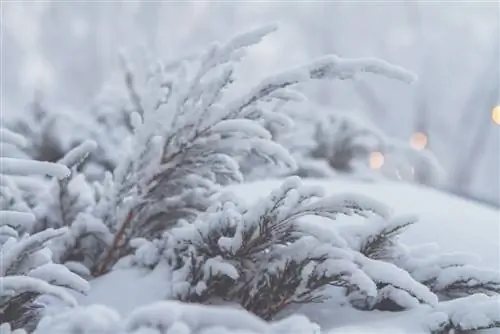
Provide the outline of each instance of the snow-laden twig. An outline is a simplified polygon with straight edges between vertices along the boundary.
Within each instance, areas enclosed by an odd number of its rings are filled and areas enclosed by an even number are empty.
[[[150,76],[150,81],[145,89],[134,91],[134,103],[140,112],[133,114],[134,134],[128,157],[124,159],[114,172],[114,180],[105,222],[116,238],[94,270],[94,274],[99,275],[107,271],[117,259],[130,252],[129,241],[134,237],[157,236],[163,231],[175,225],[180,218],[191,221],[211,204],[210,197],[224,184],[242,181],[243,177],[238,162],[240,158],[249,156],[294,170],[296,165],[288,151],[274,141],[270,133],[260,123],[266,119],[286,124],[287,118],[272,111],[277,103],[300,100],[302,96],[292,90],[293,86],[313,80],[328,80],[352,78],[359,73],[369,72],[404,81],[410,81],[410,75],[400,68],[376,59],[347,60],[332,56],[322,58],[300,67],[270,76],[240,96],[226,102],[225,95],[234,80],[234,66],[244,53],[246,48],[258,42],[277,27],[273,25],[238,35],[225,44],[214,44],[197,58],[182,61],[172,67],[162,63]],[[138,91],[143,91],[142,96],[138,97]]]
[[[46,247],[50,242],[66,233],[66,229],[57,229],[49,228],[30,235],[25,232],[31,230],[36,218],[32,212],[20,212],[12,211],[7,209],[0,211],[2,241],[0,245],[1,258],[0,265],[0,318],[1,330],[8,331],[22,327],[27,328],[33,328],[38,320],[41,306],[35,307],[38,297],[46,295],[55,297],[63,301],[70,306],[76,306],[76,299],[67,289],[85,293],[89,287],[87,282],[72,273],[64,267],[51,262],[51,254]],[[70,170],[66,167],[59,164],[17,159],[6,160],[2,157],[0,174],[15,172],[19,175],[40,174],[47,174],[65,178]],[[20,191],[11,179],[5,178],[3,183],[7,190]],[[1,191],[2,197],[6,195],[7,191]],[[7,168],[2,164],[7,161]]]
[[[49,162],[37,161],[22,160],[14,158],[0,157],[1,173],[7,175],[31,175],[35,174],[42,175],[48,175],[53,176],[58,178],[62,178],[66,177],[70,173],[68,168],[62,165]]]

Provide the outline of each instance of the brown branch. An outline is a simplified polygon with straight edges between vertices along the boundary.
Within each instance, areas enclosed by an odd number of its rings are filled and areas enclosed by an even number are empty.
[[[92,271],[92,274],[95,278],[104,274],[108,271],[108,267],[113,260],[114,256],[125,233],[126,228],[130,225],[134,216],[131,210],[127,216],[125,221],[115,235],[112,245],[108,249],[105,256],[104,256],[103,260],[97,263]]]

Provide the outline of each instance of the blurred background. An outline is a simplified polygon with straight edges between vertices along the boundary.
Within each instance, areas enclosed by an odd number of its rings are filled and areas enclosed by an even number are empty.
[[[500,206],[500,106],[500,9],[497,1],[259,1],[126,1],[2,1],[1,30],[2,120],[24,113],[37,92],[42,92],[44,100],[85,117],[85,109],[116,73],[119,51],[146,52],[172,59],[198,51],[214,40],[226,40],[238,32],[269,22],[281,22],[281,29],[252,50],[240,71],[249,84],[267,74],[300,64],[312,58],[331,53],[346,57],[377,57],[405,67],[418,75],[419,79],[415,84],[407,85],[373,76],[364,76],[358,80],[307,85],[305,89],[308,97],[326,109],[344,109],[365,114],[385,132],[417,147],[426,147],[433,151],[447,172],[447,182],[442,187],[447,191],[496,206]]]

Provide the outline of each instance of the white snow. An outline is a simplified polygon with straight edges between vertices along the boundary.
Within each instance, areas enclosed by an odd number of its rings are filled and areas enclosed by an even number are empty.
[[[24,137],[7,129],[3,128],[0,128],[0,141],[3,143],[12,144],[18,147],[23,147],[26,145],[26,141]]]
[[[17,158],[0,157],[1,173],[7,175],[48,175],[53,176],[59,178],[63,178],[67,176],[70,172],[68,168],[62,165],[54,163],[42,161],[34,161],[17,159]]]
[[[356,193],[373,198],[394,209],[394,213],[405,215],[417,213],[421,219],[402,234],[402,240],[411,246],[426,243],[436,243],[442,251],[476,253],[483,258],[483,263],[478,265],[499,268],[498,240],[499,222],[500,214],[498,210],[460,199],[435,190],[413,185],[388,182],[371,183],[347,179],[336,180],[303,180],[303,184],[315,188],[319,187],[325,189],[327,195],[347,192]],[[434,309],[425,304],[404,312],[360,311],[340,305],[332,299],[322,304],[312,304],[290,310],[290,313],[304,314],[312,321],[319,324],[324,334],[365,333],[411,334],[420,333],[428,333],[429,329],[449,320],[468,324],[486,321],[480,317],[495,315],[495,308],[466,317],[453,302],[441,303]],[[92,288],[88,296],[81,298],[80,303],[84,305],[101,304],[113,307],[123,316],[131,313],[133,309],[164,299],[171,290],[171,282],[170,271],[162,265],[150,272],[133,269],[119,269],[92,282]],[[226,188],[244,201],[254,202],[282,185],[283,180],[272,180],[233,186]],[[318,233],[332,231],[323,222],[334,224],[339,222],[315,218],[311,225],[317,227]],[[497,306],[498,302],[490,300],[484,302],[484,308]],[[347,221],[355,223],[355,219],[346,216]],[[433,247],[427,247],[424,251],[432,251]],[[335,295],[338,291],[333,288],[331,294]],[[398,291],[388,291],[388,293],[402,293]],[[494,329],[486,333],[498,333]]]
[[[19,265],[18,261],[24,256],[30,255],[39,250],[43,249],[45,244],[49,241],[65,233],[66,229],[64,228],[55,230],[51,228],[30,236],[26,234],[19,240],[13,238],[7,241],[2,247],[2,260],[0,263],[0,276],[4,276],[7,275],[12,266]]]
[[[91,281],[91,290],[87,296],[83,296],[80,300],[80,305],[102,304],[113,308],[122,315],[127,315],[137,307],[148,305],[153,302],[167,298],[171,288],[170,270],[163,266],[158,266],[153,271],[132,269],[118,269],[106,275]]]
[[[131,313],[127,319],[120,319],[120,315],[103,305],[96,305],[80,308],[73,312],[63,312],[46,317],[41,322],[34,334],[66,334],[70,333],[93,334],[207,334],[263,334],[320,333],[316,324],[310,322],[305,316],[293,316],[284,320],[268,323],[254,315],[241,309],[217,306],[208,306],[184,303],[173,301],[161,301],[139,308]]]
[[[68,292],[58,287],[52,285],[40,279],[26,276],[7,276],[3,277],[0,277],[0,286],[3,288],[0,292],[1,297],[8,296],[12,296],[26,292],[36,292],[56,297],[72,306],[76,306],[77,304],[76,299]]]
[[[243,119],[232,119],[228,120],[225,120],[215,125],[211,129],[211,133],[217,133],[221,134],[237,132],[241,132],[250,137],[256,137],[264,139],[271,139],[272,135],[265,129],[257,123],[251,120]]]
[[[475,296],[470,296],[463,299],[450,301],[442,304],[439,310],[445,312],[453,323],[458,324],[465,330],[478,327],[487,326],[491,321],[500,322],[500,297],[490,298],[484,295],[473,295]]]
[[[7,225],[19,227],[24,226],[24,227],[32,225],[36,219],[34,215],[30,213],[23,212],[9,211],[0,211],[0,226],[4,226]]]
[[[37,278],[50,283],[57,286],[68,287],[78,292],[82,293],[86,293],[89,289],[89,285],[87,281],[77,275],[71,275],[71,271],[64,266],[57,264],[52,263],[48,263],[40,266],[29,272],[28,276],[32,277]]]
[[[410,246],[428,243],[436,243],[443,252],[457,252],[474,253],[482,257],[482,266],[500,270],[500,210],[475,203],[427,187],[387,181],[367,182],[344,178],[334,180],[314,179],[308,179],[303,181],[305,185],[319,186],[325,189],[328,196],[340,193],[355,193],[370,197],[388,206],[397,215],[417,214],[420,219],[401,235],[401,240]],[[282,184],[282,180],[271,180],[226,187],[228,190],[245,201],[252,202],[268,194]],[[325,224],[332,224],[332,221],[325,220]],[[313,218],[319,220],[322,218]]]
[[[416,75],[401,67],[376,58],[343,59],[336,56],[327,56],[319,59],[309,68],[312,77],[319,75],[328,78],[337,78],[344,79],[353,77],[360,72],[366,72],[376,74],[408,83],[413,83],[416,79]]]
[[[73,149],[64,156],[59,162],[60,163],[66,166],[72,167],[78,163],[86,158],[89,154],[94,152],[97,147],[97,143],[91,140],[87,140]]]

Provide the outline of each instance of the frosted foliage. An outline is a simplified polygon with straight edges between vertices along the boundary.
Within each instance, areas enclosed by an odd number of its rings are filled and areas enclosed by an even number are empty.
[[[68,289],[84,294],[89,288],[88,283],[61,265],[51,263],[51,254],[46,246],[48,242],[63,234],[63,230],[48,229],[30,236],[26,235],[20,238],[11,237],[1,246],[2,258],[0,269],[0,282],[2,289],[0,296],[0,306],[3,310],[0,322],[10,322],[14,327],[24,326],[28,327],[33,325],[33,321],[36,321],[40,306],[34,308],[30,306],[36,301],[38,296],[45,295],[51,295],[61,300],[68,306],[76,305],[75,299]]]
[[[338,304],[363,310],[412,311],[432,310],[427,327],[434,333],[500,327],[498,313],[499,273],[475,267],[474,259],[465,254],[442,254],[409,248],[399,240],[399,234],[418,220],[412,216],[393,216],[390,210],[373,199],[351,193],[325,197],[321,188],[304,186],[299,177],[288,178],[283,185],[252,205],[238,201],[231,193],[221,193],[222,186],[243,181],[246,176],[299,173],[308,176],[323,176],[343,172],[366,172],[366,159],[373,150],[400,154],[398,158],[426,167],[414,178],[425,183],[434,183],[432,156],[411,151],[391,140],[366,121],[343,113],[323,119],[299,116],[295,107],[306,107],[305,98],[297,90],[297,85],[313,80],[355,79],[358,74],[367,72],[410,83],[414,77],[405,70],[377,59],[343,59],[331,55],[269,77],[238,96],[231,92],[237,63],[244,57],[246,49],[277,29],[271,25],[237,36],[225,43],[215,43],[200,54],[173,62],[160,61],[148,69],[135,67],[124,57],[125,90],[116,96],[105,90],[79,132],[71,114],[44,110],[39,101],[32,104],[32,119],[14,125],[30,140],[4,129],[0,130],[0,253],[0,333],[31,334],[216,334],[233,333],[260,334],[317,333],[320,328],[303,316],[282,317],[299,304],[319,303],[329,298],[339,298]],[[77,297],[88,292],[88,280],[106,274],[114,267],[145,271],[161,265],[168,268],[168,291],[159,295],[173,299],[143,306],[124,316],[104,305],[77,306]],[[40,182],[42,186],[32,201],[28,201],[23,186]],[[26,160],[26,153],[49,161]]]
[[[313,332],[319,328],[316,324],[310,322],[307,318],[300,316],[294,316],[278,321],[269,323],[265,322],[254,315],[243,310],[226,307],[214,306],[209,307],[195,304],[186,304],[174,301],[165,301],[138,308],[125,318],[121,318],[114,310],[98,305],[73,310],[51,317],[45,317],[33,334],[70,334],[74,333],[89,334],[228,334],[281,334],[290,333],[290,329],[306,332]]]
[[[500,327],[500,299],[498,295],[493,297],[480,294],[477,294],[457,299],[452,301],[440,303],[436,308],[434,313],[429,316],[427,328],[433,333],[449,333],[451,329],[458,333],[465,332],[475,332],[480,330]]]
[[[24,147],[22,148],[32,159],[55,162],[58,160],[75,145],[79,143],[85,139],[89,128],[88,119],[84,118],[76,119],[73,114],[74,111],[62,110],[54,108],[46,108],[42,103],[40,95],[37,95],[32,103],[27,106],[25,112],[20,113],[20,116],[10,120],[6,120],[6,126],[21,134],[26,138]]]
[[[265,127],[272,133],[275,140],[289,150],[297,163],[297,170],[293,171],[271,169],[259,166],[255,167],[255,163],[249,162],[245,165],[245,171],[249,179],[260,179],[278,175],[287,175],[293,173],[302,177],[333,177],[339,174],[349,174],[364,178],[373,179],[388,178],[434,185],[439,184],[445,176],[440,164],[434,155],[428,150],[416,151],[407,144],[389,136],[383,132],[365,116],[354,111],[325,110],[317,106],[310,104],[302,107],[309,111],[305,113],[294,106],[280,106],[282,113],[290,117],[293,121],[293,126],[286,128],[280,128],[271,122],[266,123]],[[371,169],[370,163],[371,155],[375,152],[383,153],[385,162],[381,168]]]
[[[17,117],[6,121],[7,126],[22,134],[27,138],[23,152],[34,159],[55,162],[61,159],[67,152],[91,138],[97,142],[96,153],[91,156],[82,168],[83,173],[92,180],[101,179],[106,171],[113,171],[121,157],[121,148],[123,144],[123,140],[131,135],[131,130],[128,117],[131,111],[131,107],[125,98],[109,89],[103,89],[102,94],[96,98],[91,105],[86,107],[82,110],[61,110],[52,105],[44,106],[39,96],[27,108],[27,110]],[[84,113],[87,117],[79,117]]]
[[[97,211],[99,199],[99,188],[88,182],[84,174],[80,173],[78,169],[86,160],[89,155],[96,150],[96,143],[92,141],[84,141],[71,150],[60,159],[60,163],[71,169],[71,173],[66,177],[60,180],[52,180],[47,190],[40,196],[34,211],[37,218],[37,222],[32,230],[36,232],[51,228],[67,227],[64,234],[54,239],[50,245],[54,260],[60,263],[76,261],[88,267],[92,266],[104,247],[111,240],[111,235],[108,229],[98,217]]]
[[[481,268],[475,265],[474,262],[479,262],[470,254],[434,254],[422,257],[416,257],[410,252],[395,261],[395,263],[404,268],[417,280],[430,287],[433,292],[444,297],[453,298],[461,297],[476,293],[491,295],[500,294],[500,273],[495,271]]]
[[[407,219],[397,219],[373,226],[364,226],[346,229],[348,233],[347,237],[351,246],[357,249],[370,258],[379,259],[392,263],[408,272],[414,279],[430,288],[432,292],[443,298],[456,298],[478,293],[493,295],[500,293],[500,273],[493,270],[481,268],[476,265],[480,261],[475,255],[466,253],[440,253],[438,248],[426,251],[425,247],[407,247],[398,240],[398,236],[418,220],[414,217],[407,217]]]
[[[221,44],[215,43],[197,57],[192,57],[173,63],[159,62],[149,70],[138,70],[137,76],[128,60],[124,59],[127,88],[134,110],[129,121],[134,131],[126,155],[114,171],[113,182],[108,194],[109,202],[103,218],[106,224],[115,235],[113,242],[94,271],[97,275],[104,272],[123,255],[130,253],[129,241],[138,237],[159,237],[164,230],[175,225],[181,219],[191,221],[213,203],[212,198],[221,185],[243,181],[239,163],[243,158],[254,159],[291,170],[296,168],[295,161],[286,149],[274,141],[271,134],[261,124],[268,122],[284,126],[290,123],[286,115],[276,112],[276,106],[284,102],[295,102],[303,98],[291,88],[311,80],[350,79],[365,71],[404,81],[413,81],[412,75],[401,68],[376,59],[362,59],[352,60],[331,56],[321,58],[303,66],[270,76],[236,98],[227,93],[235,80],[240,80],[235,74],[235,65],[244,56],[246,48],[259,42],[264,37],[275,30],[275,26],[267,26],[237,36],[228,42]],[[145,82],[136,82],[139,77],[146,78]]]
[[[358,116],[349,114],[344,114],[340,113],[326,116],[324,119],[318,121],[315,136],[315,140],[317,145],[311,153],[311,157],[317,159],[326,159],[333,169],[343,172],[349,172],[358,167],[356,163],[367,163],[369,154],[375,151],[382,151],[385,145],[390,139],[372,124]]]
[[[480,261],[473,254],[461,253],[440,253],[438,248],[418,247],[409,248],[400,242],[398,238],[406,229],[417,221],[416,217],[409,216],[380,222],[378,224],[344,227],[342,233],[351,247],[359,251],[370,259],[381,260],[396,266],[406,275],[425,286],[440,298],[457,298],[475,294],[496,295],[500,293],[500,275],[497,271],[481,268],[474,264]],[[384,279],[390,278],[394,282],[397,277],[395,272],[390,275],[385,275]],[[428,291],[422,291],[421,297],[427,296],[427,300],[430,301]],[[394,305],[385,305],[390,308],[398,307]],[[401,288],[401,283],[396,283],[397,287]],[[436,301],[436,297],[430,297]]]
[[[172,229],[155,241],[139,240],[133,244],[137,247],[135,254],[127,260],[128,265],[152,268],[164,260],[172,267],[172,295],[179,300],[209,304],[222,301],[237,305],[265,319],[270,319],[294,304],[320,302],[328,298],[325,288],[331,286],[341,289],[353,307],[358,309],[396,311],[420,308],[423,304],[438,308],[440,298],[465,296],[479,293],[498,294],[498,273],[473,267],[474,257],[460,254],[442,254],[412,250],[399,241],[399,234],[418,220],[413,216],[393,216],[384,206],[368,198],[347,194],[323,198],[321,189],[302,185],[299,178],[293,176],[267,197],[250,206],[237,202],[229,195],[220,196],[220,203],[212,207],[191,224],[185,224]],[[310,216],[316,216],[340,222],[338,228],[325,226],[325,221],[319,223]],[[363,219],[355,224],[342,224],[343,217],[358,215]]]
[[[402,299],[401,294],[406,293],[403,303],[407,306],[410,300],[413,304],[426,303],[434,305],[438,299],[428,288],[412,279],[408,273],[390,263],[369,259],[359,252],[348,247],[347,240],[336,234],[327,239],[318,228],[311,228],[305,217],[318,216],[334,220],[346,215],[359,215],[366,218],[372,224],[388,218],[389,213],[384,206],[368,198],[347,194],[323,198],[320,189],[301,185],[300,179],[295,177],[288,180],[267,198],[247,208],[230,200],[223,201],[198,218],[194,223],[175,228],[165,233],[160,242],[142,244],[138,249],[131,263],[152,267],[151,258],[159,262],[162,258],[173,266],[173,294],[180,300],[199,302],[209,302],[215,298],[239,303],[242,307],[266,319],[272,318],[276,313],[293,304],[320,301],[326,298],[321,292],[328,285],[344,287],[347,293],[366,303],[368,308],[375,308],[385,297]]]
[[[87,282],[72,273],[63,266],[52,263],[51,253],[47,247],[49,242],[65,233],[65,229],[54,229],[50,228],[31,235],[27,233],[32,227],[35,221],[35,217],[27,205],[16,205],[4,206],[0,212],[1,224],[0,236],[2,242],[0,246],[1,257],[0,266],[0,308],[2,312],[0,316],[0,323],[11,323],[2,325],[2,330],[8,331],[22,327],[31,328],[36,322],[43,305],[37,303],[38,296],[49,295],[53,296],[70,306],[76,305],[76,301],[73,295],[69,293],[68,289],[82,293],[86,292],[89,288]],[[2,200],[12,204],[12,199],[19,190],[14,181],[3,173],[12,174],[12,170],[27,176],[31,174],[47,174],[62,177],[66,176],[70,172],[64,165],[43,163],[15,158],[7,162],[8,168],[3,169],[5,160],[1,160],[2,186]],[[15,144],[22,144],[21,137],[2,129],[2,141],[11,142]],[[21,209],[25,212],[6,211],[6,210]],[[6,194],[11,197],[4,198]]]

